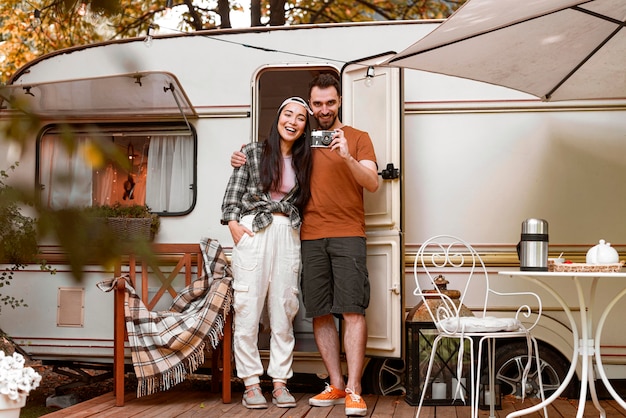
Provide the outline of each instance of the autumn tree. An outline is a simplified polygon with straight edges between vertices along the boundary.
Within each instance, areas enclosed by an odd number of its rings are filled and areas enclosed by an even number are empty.
[[[0,62],[2,63],[0,81],[6,82],[11,74],[30,60],[47,53],[69,47],[114,39],[128,38],[145,34],[154,20],[166,11],[169,0],[156,1],[93,0],[4,0],[0,4]],[[195,29],[202,29],[204,22]]]
[[[372,0],[352,1],[338,0],[323,2],[312,0],[301,0],[288,8],[287,12],[289,24],[324,23],[332,23],[364,21],[399,20],[434,19],[442,19],[447,17],[461,5],[466,0],[417,0],[413,1],[399,0]]]

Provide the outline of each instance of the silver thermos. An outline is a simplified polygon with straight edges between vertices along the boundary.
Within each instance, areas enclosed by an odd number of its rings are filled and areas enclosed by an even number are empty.
[[[522,224],[521,239],[517,246],[517,250],[520,263],[520,270],[525,271],[548,271],[548,224],[546,220],[531,218],[526,220]]]

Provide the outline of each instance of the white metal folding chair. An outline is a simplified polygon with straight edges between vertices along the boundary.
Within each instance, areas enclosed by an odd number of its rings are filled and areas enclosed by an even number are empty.
[[[418,251],[414,263],[414,274],[416,286],[414,295],[421,297],[438,332],[433,342],[427,371],[417,412],[418,418],[429,386],[429,381],[439,342],[444,338],[457,339],[460,346],[457,365],[457,381],[460,386],[465,342],[469,342],[470,352],[470,401],[472,418],[478,418],[479,401],[483,347],[486,343],[487,367],[490,394],[495,394],[495,345],[497,339],[506,338],[525,338],[528,348],[528,355],[522,378],[522,396],[524,396],[527,377],[532,365],[533,351],[536,362],[540,396],[544,401],[544,395],[537,341],[530,333],[540,319],[542,308],[541,299],[536,293],[527,292],[501,293],[491,288],[487,271],[482,259],[473,247],[461,239],[450,235],[439,235],[426,240]],[[517,308],[514,315],[509,317],[489,316],[490,298],[513,297]],[[459,300],[454,300],[439,288],[435,280],[441,274],[455,275],[449,281],[462,290]],[[495,396],[489,396],[490,417],[495,417]],[[470,308],[475,316],[464,316],[460,314],[462,305]],[[475,357],[474,343],[478,345],[478,351]],[[459,392],[458,387],[453,389],[453,393]],[[544,416],[547,417],[547,411],[544,407]]]

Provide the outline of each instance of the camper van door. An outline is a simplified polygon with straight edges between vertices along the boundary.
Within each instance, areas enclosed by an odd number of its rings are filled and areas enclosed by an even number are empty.
[[[378,165],[380,188],[376,193],[365,192],[365,206],[367,230],[368,267],[371,290],[371,297],[366,316],[368,331],[367,355],[386,358],[397,358],[401,357],[402,313],[402,295],[401,282],[403,277],[401,203],[401,187],[400,176],[395,176],[395,170],[401,169],[401,81],[399,69],[376,67],[360,63],[345,66],[342,72],[342,121],[346,124],[369,133],[374,144]],[[389,167],[394,167],[383,176],[381,172]]]

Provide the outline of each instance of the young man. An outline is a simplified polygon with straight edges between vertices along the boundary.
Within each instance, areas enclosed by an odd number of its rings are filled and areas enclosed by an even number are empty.
[[[328,148],[314,148],[312,154],[312,169],[310,183],[311,197],[303,212],[301,231],[302,272],[300,283],[307,317],[312,318],[315,340],[329,375],[330,383],[323,392],[311,398],[309,404],[315,406],[329,406],[345,403],[346,415],[363,416],[367,414],[367,407],[361,396],[361,380],[364,363],[367,334],[367,328],[364,314],[369,302],[370,290],[366,261],[365,217],[363,199],[363,188],[374,193],[379,187],[376,158],[372,142],[367,133],[345,125],[338,119],[338,112],[341,105],[341,91],[339,81],[331,74],[321,74],[312,80],[309,86],[309,103],[320,130],[333,131],[333,139]],[[334,317],[343,318],[345,326],[344,345],[348,369],[348,381],[344,381],[341,368],[339,334],[334,321]],[[238,158],[236,153],[230,161],[234,166],[240,165],[245,160]]]
[[[340,84],[336,78],[328,74],[322,74],[312,80],[309,86],[309,103],[320,130],[334,131],[333,140],[328,148],[314,148],[311,181],[311,198],[304,211],[301,232],[302,263],[301,288],[307,317],[312,317],[315,340],[329,375],[331,383],[323,392],[309,400],[311,406],[329,406],[346,402],[346,415],[366,415],[367,407],[361,396],[361,377],[364,364],[367,329],[364,313],[369,303],[369,282],[366,263],[365,218],[363,199],[363,188],[374,193],[379,187],[375,152],[370,138],[367,133],[345,125],[337,118],[341,102]],[[341,368],[339,335],[334,320],[335,316],[343,319],[345,327],[344,346],[348,369],[348,381],[344,382]]]

